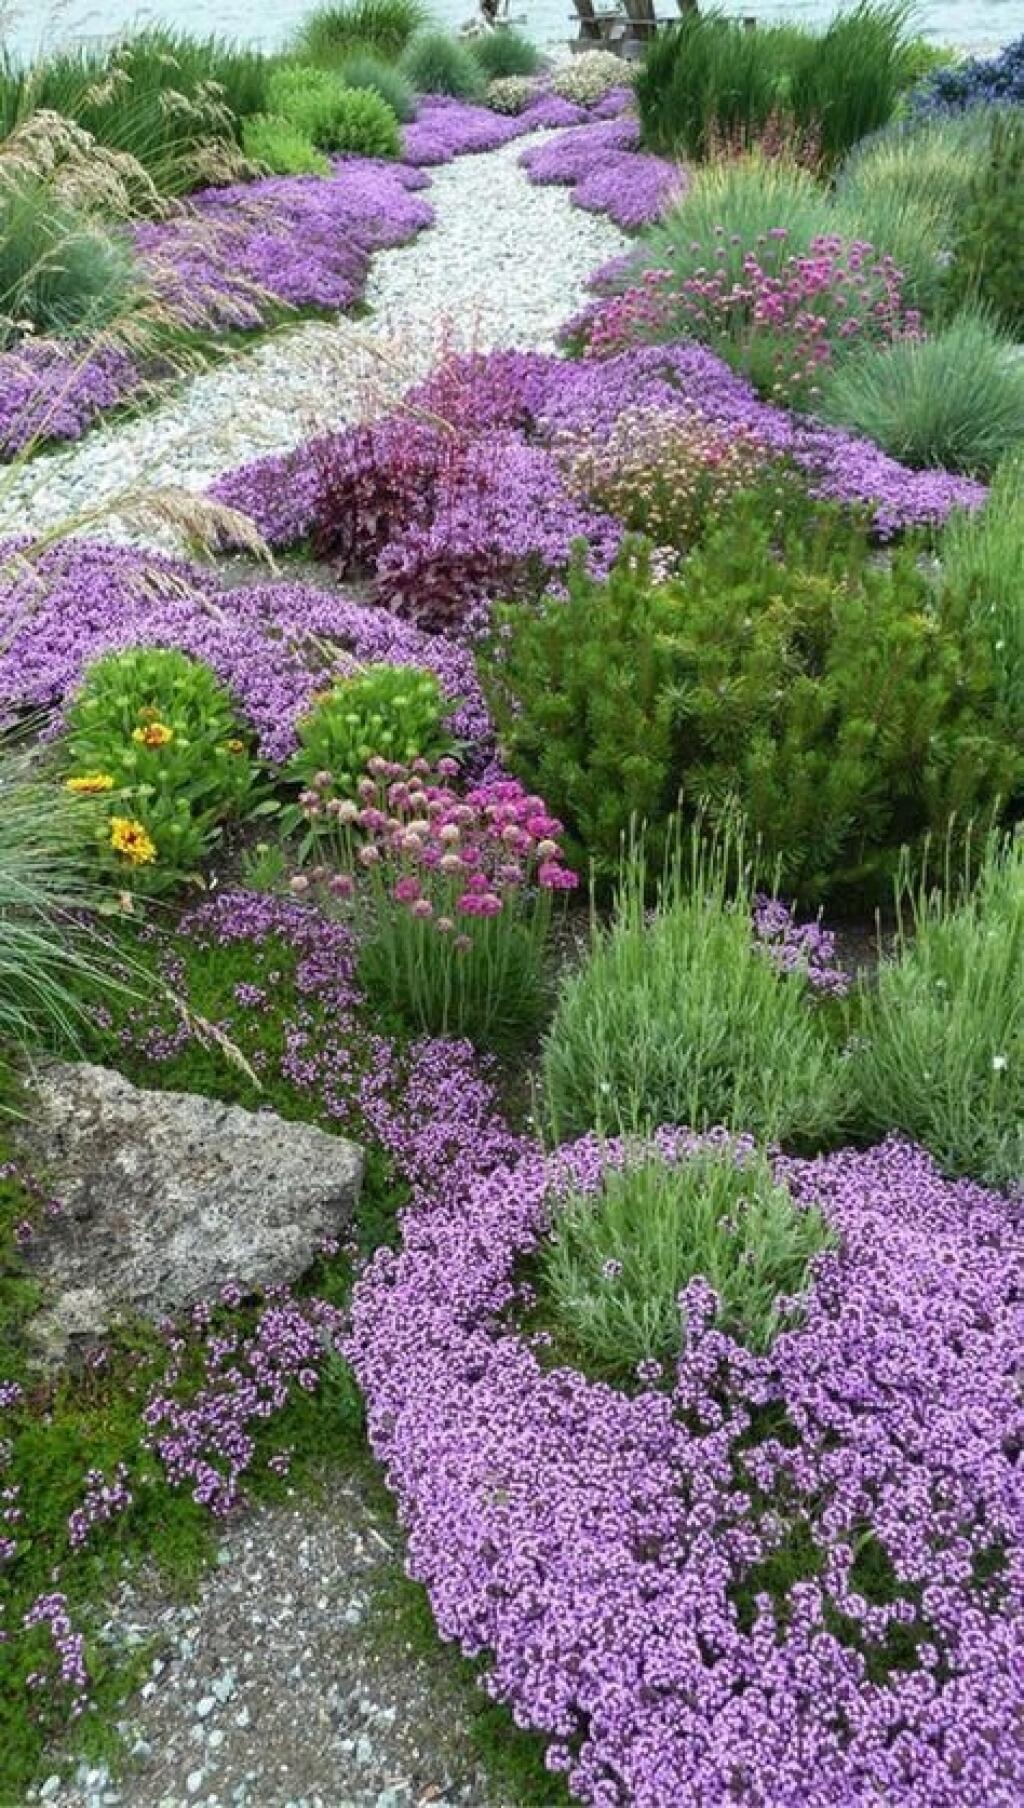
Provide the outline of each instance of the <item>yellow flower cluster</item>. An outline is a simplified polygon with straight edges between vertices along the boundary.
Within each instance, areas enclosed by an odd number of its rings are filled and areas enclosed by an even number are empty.
[[[110,774],[103,772],[94,772],[68,778],[65,782],[65,789],[77,795],[95,795],[107,792],[114,788],[114,779]]]
[[[110,844],[116,852],[122,855],[134,866],[152,863],[156,858],[156,846],[142,823],[125,817],[113,816],[110,820]]]
[[[159,720],[152,720],[134,729],[132,738],[135,742],[150,748],[160,748],[169,744],[174,738],[174,730]]]

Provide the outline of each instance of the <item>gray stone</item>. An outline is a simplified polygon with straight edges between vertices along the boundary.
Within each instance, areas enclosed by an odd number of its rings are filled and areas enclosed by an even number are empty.
[[[41,1227],[26,1253],[49,1289],[45,1309],[35,1322],[36,1338],[53,1356],[104,1332],[123,1310],[159,1317],[211,1297],[227,1282],[250,1288],[292,1282],[311,1264],[321,1240],[345,1230],[357,1202],[364,1160],[358,1146],[310,1126],[188,1094],[142,1091],[112,1070],[90,1065],[52,1063],[38,1071],[38,1108],[16,1133],[22,1151],[45,1175],[64,1212]]]

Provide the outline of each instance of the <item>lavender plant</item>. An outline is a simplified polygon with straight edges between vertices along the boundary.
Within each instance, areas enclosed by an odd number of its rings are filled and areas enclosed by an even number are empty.
[[[1024,835],[992,839],[987,843],[976,883],[947,869],[934,886],[924,879],[914,884],[905,870],[897,892],[898,928],[894,954],[883,958],[875,984],[865,987],[855,1070],[865,1120],[872,1130],[898,1129],[931,1150],[945,1173],[971,1175],[992,1185],[1019,1186],[1024,1178]]]
[[[553,1197],[550,1230],[538,1257],[538,1319],[552,1330],[560,1351],[586,1371],[621,1381],[656,1379],[678,1356],[685,1337],[685,1311],[679,1304],[686,1287],[698,1277],[715,1291],[719,1304],[717,1323],[740,1343],[763,1354],[779,1329],[796,1317],[795,1297],[806,1287],[814,1258],[833,1241],[818,1210],[796,1204],[785,1186],[777,1182],[765,1157],[726,1146],[701,1149],[674,1165],[641,1148],[605,1171],[599,1191]]]
[[[842,1061],[815,1011],[806,975],[798,966],[787,973],[765,958],[754,928],[755,888],[743,839],[727,832],[706,842],[699,823],[686,834],[676,824],[658,889],[655,914],[648,913],[651,878],[641,843],[625,859],[609,928],[594,920],[589,958],[562,985],[542,1053],[543,1090],[552,1131],[557,1141],[589,1129],[629,1133],[668,1123],[703,1130],[716,1125],[794,1146],[820,1146],[834,1139],[848,1118],[848,1086]]]

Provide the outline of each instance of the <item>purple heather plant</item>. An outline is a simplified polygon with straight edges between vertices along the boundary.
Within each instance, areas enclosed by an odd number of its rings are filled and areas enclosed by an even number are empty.
[[[320,690],[364,662],[412,665],[434,672],[453,707],[449,722],[455,737],[473,745],[487,744],[490,725],[469,654],[452,643],[426,635],[383,611],[365,607],[335,593],[296,583],[270,583],[226,591],[208,569],[101,543],[73,541],[47,552],[31,571],[9,566],[0,586],[0,725],[12,724],[25,712],[59,706],[78,685],[85,667],[105,651],[130,646],[175,647],[207,662],[232,692],[256,732],[262,757],[283,761],[297,746],[295,725]]]
[[[911,472],[866,440],[820,425],[761,401],[750,384],[704,346],[687,342],[635,347],[607,359],[568,360],[540,353],[506,352],[446,360],[432,378],[409,392],[401,411],[375,424],[307,442],[288,454],[259,460],[219,479],[211,494],[251,517],[268,541],[278,548],[311,537],[344,560],[376,562],[378,598],[397,610],[418,610],[431,625],[451,626],[480,619],[474,605],[513,585],[517,574],[559,575],[566,569],[574,539],[586,539],[591,571],[606,571],[621,540],[621,526],[609,514],[570,494],[554,450],[568,439],[599,443],[625,414],[675,414],[681,425],[702,423],[764,446],[765,456],[794,466],[812,497],[868,512],[883,541],[911,528],[940,525],[954,508],[979,506],[987,493],[981,484],[941,471]]]
[[[1012,1373],[1020,1357],[1021,1214],[994,1192],[944,1180],[924,1152],[894,1139],[872,1150],[774,1164],[797,1201],[819,1207],[841,1241],[819,1259],[797,1323],[757,1357],[716,1328],[717,1296],[698,1278],[681,1295],[679,1365],[628,1394],[546,1361],[543,1342],[515,1329],[521,1263],[545,1235],[558,1191],[593,1192],[624,1150],[590,1138],[548,1156],[526,1149],[518,1163],[497,1166],[498,1118],[462,1150],[445,1105],[458,1096],[441,1077],[428,1108],[447,1133],[410,1156],[417,1187],[399,1253],[380,1250],[357,1287],[349,1353],[368,1399],[370,1438],[400,1502],[413,1574],[426,1584],[441,1632],[471,1655],[492,1654],[489,1691],[550,1740],[548,1762],[594,1808],[662,1808],[685,1801],[815,1808],[1013,1803],[1024,1789],[1020,1680],[1024,1553],[1016,1461],[1023,1420]],[[693,1139],[665,1130],[654,1141],[666,1160],[685,1160]],[[419,1114],[412,1108],[403,1136],[415,1142]]]
[[[639,151],[640,135],[638,121],[619,108],[613,117],[602,116],[601,121],[558,136],[550,142],[527,149],[520,158],[532,182],[540,184],[572,184],[572,204],[592,212],[604,212],[622,228],[633,231],[658,219],[667,206],[682,195],[686,184],[685,172],[673,160]]]
[[[136,361],[110,344],[91,348],[68,341],[26,339],[15,348],[0,353],[0,457],[10,460],[38,440],[78,440],[103,412],[131,398],[143,380]]]
[[[269,306],[345,309],[360,298],[373,251],[405,243],[434,220],[433,208],[415,192],[427,181],[416,171],[391,162],[354,156],[335,159],[331,177],[272,177],[259,182],[204,191],[193,198],[188,212],[163,222],[142,224],[135,231],[136,246],[150,269],[156,289],[184,324],[196,327],[245,329],[262,325]]]

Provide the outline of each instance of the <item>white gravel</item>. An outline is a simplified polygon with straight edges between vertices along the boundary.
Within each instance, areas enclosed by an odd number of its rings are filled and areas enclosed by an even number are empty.
[[[320,429],[377,412],[432,366],[440,349],[551,348],[557,327],[583,302],[587,274],[628,243],[621,231],[606,219],[571,207],[568,189],[532,186],[518,165],[523,149],[547,136],[538,132],[490,153],[465,156],[431,173],[436,222],[409,245],[376,254],[368,285],[369,318],[295,324],[217,368],[197,375],[163,404],[134,419],[99,427],[74,446],[58,449],[0,480],[0,534],[49,528],[87,510],[106,509],[130,488],[176,486],[202,491],[220,473],[261,454],[284,451]],[[168,529],[142,534],[117,521],[116,509],[91,531],[166,546]]]

